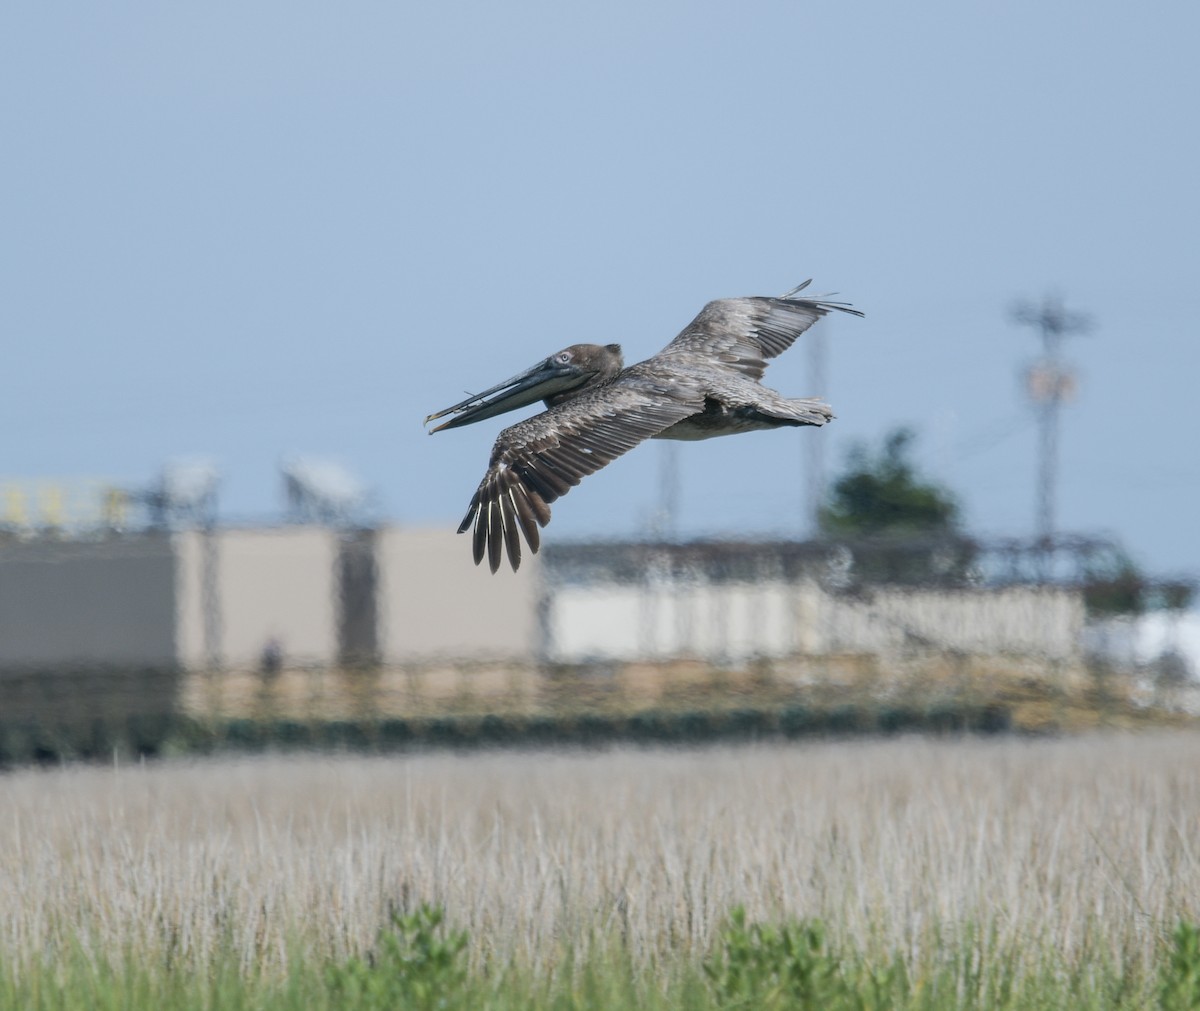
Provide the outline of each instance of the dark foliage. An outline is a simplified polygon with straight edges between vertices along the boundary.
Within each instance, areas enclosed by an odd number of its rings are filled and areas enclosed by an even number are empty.
[[[900,428],[887,435],[881,450],[875,455],[860,445],[851,454],[847,470],[833,485],[829,503],[821,514],[821,527],[826,534],[852,537],[906,534],[910,535],[948,533],[958,529],[959,507],[950,491],[919,477],[909,456],[909,449],[915,437],[910,429]]]

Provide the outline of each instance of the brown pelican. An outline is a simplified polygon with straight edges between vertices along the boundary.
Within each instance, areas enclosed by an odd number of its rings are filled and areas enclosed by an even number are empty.
[[[746,297],[709,302],[694,320],[661,351],[645,361],[624,368],[620,345],[574,344],[508,380],[425,418],[426,423],[449,414],[456,415],[431,432],[463,426],[542,400],[547,410],[503,430],[494,445],[487,471],[457,532],[464,533],[474,521],[473,550],[476,565],[487,555],[492,573],[498,570],[504,549],[514,571],[521,561],[520,530],[534,553],[540,546],[539,529],[550,521],[550,504],[594,472],[648,438],[691,440],[787,426],[823,425],[834,417],[829,407],[819,399],[788,399],[760,383],[769,359],[781,354],[811,325],[831,310],[864,315],[846,303],[795,297],[811,282],[807,281],[780,297]]]

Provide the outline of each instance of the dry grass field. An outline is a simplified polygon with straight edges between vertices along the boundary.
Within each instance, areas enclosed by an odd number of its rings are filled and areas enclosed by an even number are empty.
[[[815,917],[863,951],[899,951],[920,966],[948,947],[1034,959],[1051,952],[1067,967],[1099,960],[1149,971],[1178,920],[1200,916],[1200,737],[1193,733],[1055,739],[900,739],[688,750],[443,754],[385,758],[305,756],[15,772],[0,779],[0,958],[11,967],[51,959],[77,945],[93,956],[143,958],[197,968],[231,944],[245,966],[284,971],[290,958],[339,958],[368,948],[393,909],[434,902],[470,934],[473,966],[516,960],[534,972],[551,967],[569,946],[577,952],[617,939],[646,966],[668,956],[704,956],[731,908],[742,903],[751,917]]]

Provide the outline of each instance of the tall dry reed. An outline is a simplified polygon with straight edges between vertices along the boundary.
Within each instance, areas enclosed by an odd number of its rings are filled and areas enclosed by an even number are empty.
[[[598,753],[486,753],[383,758],[303,756],[18,772],[0,778],[0,957],[11,964],[80,944],[93,951],[200,964],[228,944],[249,964],[282,967],[294,953],[334,956],[369,946],[391,909],[428,901],[445,907],[451,922],[470,931],[473,956],[545,965],[564,950],[620,936],[640,958],[706,952],[729,908],[742,903],[754,917],[820,917],[834,936],[932,959],[938,946],[976,936],[982,951],[1054,951],[1076,966],[1100,956],[1147,967],[1174,921],[1200,913],[1200,736],[1176,734],[1058,740],[895,740],[673,750],[617,750]]]

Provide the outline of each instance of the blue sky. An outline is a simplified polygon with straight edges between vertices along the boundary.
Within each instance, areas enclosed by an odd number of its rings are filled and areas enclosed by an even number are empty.
[[[8,433],[0,477],[88,476],[147,483],[169,458],[209,456],[222,468],[221,508],[229,515],[267,514],[280,508],[279,461],[292,452],[340,460],[376,491],[385,514],[399,523],[457,523],[484,468],[497,422],[427,437],[421,418],[573,341],[621,341],[629,361],[653,354],[711,297],[778,293],[809,276],[867,311],[828,326],[826,389],[810,389],[803,346],[777,360],[766,381],[789,395],[827,394],[839,417],[826,431],[781,431],[680,447],[682,533],[788,534],[804,531],[804,439],[822,438],[831,472],[856,439],[876,440],[899,423],[917,428],[919,463],[960,495],[969,527],[981,533],[1029,534],[1034,518],[1035,431],[1016,374],[1039,350],[1034,334],[1009,322],[1010,303],[1054,291],[1097,324],[1066,347],[1081,377],[1078,398],[1063,414],[1059,526],[1119,535],[1136,559],[1159,572],[1200,572],[1197,530],[1200,224],[1200,132],[1195,130],[1200,6],[1102,3],[617,3],[83,5],[7,4],[0,15],[0,333],[0,416]],[[637,533],[657,507],[660,445],[649,444],[609,467],[557,504],[549,537]]]

